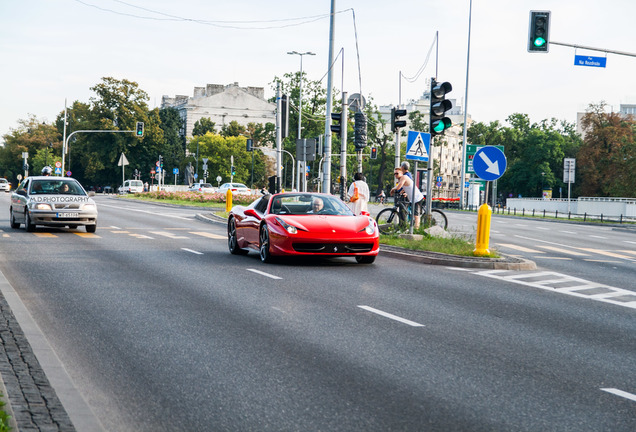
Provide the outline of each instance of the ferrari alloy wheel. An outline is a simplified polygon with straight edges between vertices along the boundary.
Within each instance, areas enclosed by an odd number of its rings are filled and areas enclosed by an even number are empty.
[[[25,212],[25,228],[27,232],[31,232],[35,231],[35,226],[31,221],[31,220],[30,216],[28,212],[29,211]]]
[[[228,247],[231,254],[239,255],[243,255],[247,253],[244,249],[239,248],[236,230],[236,226],[234,218],[230,218],[228,225]]]
[[[361,264],[371,264],[375,261],[376,257],[377,256],[356,256],[356,261]]]
[[[20,223],[16,222],[14,213],[12,209],[11,208],[10,219],[10,224],[11,228],[16,229],[20,227]]]
[[[260,235],[259,236],[260,240],[260,244],[259,249],[261,262],[268,263],[272,262],[273,258],[270,252],[270,244],[269,233],[267,227],[263,226],[260,231]]]

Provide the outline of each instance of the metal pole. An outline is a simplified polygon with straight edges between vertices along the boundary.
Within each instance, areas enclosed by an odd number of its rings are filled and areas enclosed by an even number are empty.
[[[66,137],[67,115],[67,101],[65,97],[64,123],[63,132],[63,139],[62,160],[62,176],[64,176],[65,170],[65,166],[66,144]]]
[[[467,108],[468,92],[469,70],[470,46],[471,25],[472,9],[472,0],[470,0],[469,13],[468,38],[467,58],[466,77],[466,82],[464,104],[463,110],[464,110],[463,138],[462,149],[461,169],[460,188],[460,209],[464,209],[464,191],[466,172],[466,157],[467,135]]]
[[[346,192],[347,176],[347,138],[348,108],[347,97],[348,93],[343,91],[342,94],[342,106],[341,129],[341,136],[340,134],[341,144],[340,167],[341,183],[340,181],[341,187],[340,196],[343,201]]]
[[[276,171],[275,176],[276,174],[276,192],[279,192],[281,190],[280,186],[281,182],[280,179],[282,164],[282,156],[281,152],[282,146],[281,125],[282,127],[281,116],[281,88],[280,81],[277,85],[276,100],[276,152],[277,150],[276,159],[276,166],[275,164]]]
[[[324,148],[325,154],[324,159],[323,192],[327,193],[331,193],[331,129],[330,131],[331,121],[332,104],[333,72],[332,68],[334,45],[335,23],[335,0],[331,0],[330,24],[329,41],[328,71],[327,76],[327,98],[326,107],[325,138]]]

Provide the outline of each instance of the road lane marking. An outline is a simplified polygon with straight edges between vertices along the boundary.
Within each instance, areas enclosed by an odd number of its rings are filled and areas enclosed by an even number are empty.
[[[224,240],[227,239],[227,236],[223,236],[211,233],[205,232],[189,232],[189,234],[197,235],[213,239],[220,239]]]
[[[154,237],[148,236],[143,234],[139,234],[131,233],[133,234],[129,234],[129,235],[139,239],[154,239]]]
[[[505,270],[488,270],[475,272],[476,275],[483,276],[550,291],[582,298],[599,301],[630,308],[636,309],[636,292],[599,283],[594,282],[568,275],[550,271],[540,272],[512,272]]]
[[[150,233],[162,236],[167,237],[171,239],[190,239],[187,237],[183,236],[179,236],[169,232],[163,231],[150,231]]]
[[[358,307],[368,311],[385,317],[391,319],[401,322],[410,326],[417,327],[424,327],[424,325],[406,319],[386,312],[367,306],[362,305],[358,305]]]
[[[203,253],[201,252],[196,251],[186,248],[181,248],[182,250],[195,254],[199,255],[203,255]]]
[[[632,244],[636,244],[636,242],[632,241],[623,241],[626,243]]]
[[[563,230],[559,232],[563,233],[572,234],[576,234],[576,232],[571,231],[567,231]]]
[[[247,268],[246,270],[272,279],[279,280],[283,278],[255,269]]]
[[[516,245],[512,244],[498,243],[498,246],[500,246],[516,250],[523,252],[532,253],[537,253],[541,254],[545,253],[545,252]]]
[[[636,395],[627,392],[614,388],[601,388],[601,390],[606,392],[611,393],[624,398],[634,401],[636,401]]]
[[[100,236],[95,234],[89,233],[75,232],[74,234],[84,238],[101,238]]]
[[[32,233],[36,236],[42,238],[55,238],[58,236],[51,233],[43,232],[41,233]]]
[[[129,234],[130,232],[131,231],[123,230],[115,230],[111,231],[111,233],[120,234]]]
[[[573,251],[555,247],[551,246],[542,245],[538,245],[538,247],[556,252],[577,256],[590,256],[587,254]]]
[[[120,230],[122,228],[115,226],[111,226],[110,229]]]
[[[550,230],[550,228],[544,227],[536,227],[537,230]]]
[[[636,250],[618,250],[617,252],[627,253],[628,254],[632,254],[636,255]]]
[[[130,211],[149,214],[153,215],[179,219],[186,220],[192,220],[192,216],[187,217],[179,215],[172,214],[155,211],[144,210],[127,207],[116,206],[114,205],[100,204],[100,207],[107,207],[124,210],[126,211]]]
[[[594,235],[589,235],[589,237],[601,239],[607,239],[607,237]]]
[[[632,257],[615,253],[613,252],[596,249],[586,248],[581,248],[579,249],[583,250],[601,255],[603,255],[614,258],[629,259],[633,259]]]

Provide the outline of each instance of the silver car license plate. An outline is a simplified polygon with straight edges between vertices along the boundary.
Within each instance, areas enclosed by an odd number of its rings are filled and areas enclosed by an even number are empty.
[[[75,218],[79,217],[79,213],[77,212],[66,212],[62,213],[57,213],[57,217],[60,218]]]

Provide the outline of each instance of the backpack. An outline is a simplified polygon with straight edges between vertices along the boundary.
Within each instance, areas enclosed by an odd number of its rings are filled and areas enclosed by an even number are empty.
[[[358,188],[355,182],[353,183],[354,189],[353,195],[350,198],[350,202],[354,202],[358,200],[359,198],[359,193]]]

